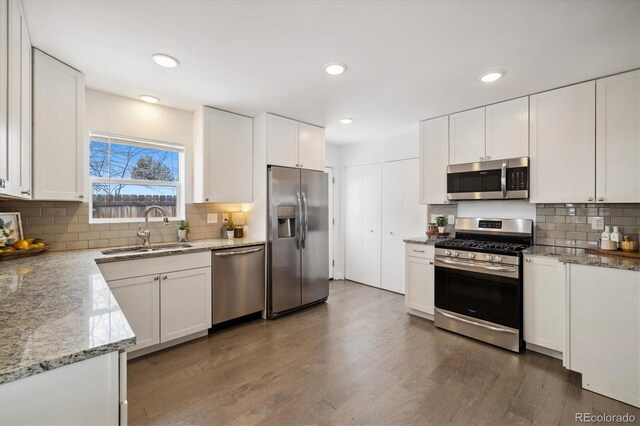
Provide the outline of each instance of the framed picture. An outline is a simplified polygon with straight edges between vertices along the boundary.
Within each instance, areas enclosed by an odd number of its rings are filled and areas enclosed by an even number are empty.
[[[23,239],[23,232],[21,220],[21,214],[18,212],[8,212],[6,213],[0,213],[0,242],[7,246],[12,244],[16,241]]]

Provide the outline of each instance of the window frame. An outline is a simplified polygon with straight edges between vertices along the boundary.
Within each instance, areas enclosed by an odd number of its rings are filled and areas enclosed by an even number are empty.
[[[131,184],[141,186],[155,186],[176,187],[176,216],[169,217],[169,220],[176,221],[184,218],[185,210],[185,145],[139,138],[121,136],[105,132],[89,132],[88,143],[87,170],[86,174],[88,178],[89,190],[89,224],[128,223],[140,223],[145,221],[144,217],[133,218],[93,218],[93,184],[97,183],[108,184]],[[173,151],[178,153],[178,181],[159,181],[102,177],[95,177],[91,176],[91,142],[96,139],[104,142],[169,151]],[[149,222],[158,222],[162,221],[162,217],[153,217],[149,216]]]

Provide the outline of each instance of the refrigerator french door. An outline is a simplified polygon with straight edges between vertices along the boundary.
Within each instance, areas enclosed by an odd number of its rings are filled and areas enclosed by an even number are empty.
[[[268,262],[268,284],[267,295],[268,317],[273,318],[298,308],[326,300],[329,294],[328,239],[328,178],[325,172],[271,166],[268,170],[268,237],[269,241]]]

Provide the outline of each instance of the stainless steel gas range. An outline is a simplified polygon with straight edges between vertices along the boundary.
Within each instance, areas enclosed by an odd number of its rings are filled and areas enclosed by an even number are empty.
[[[530,246],[533,240],[533,221],[528,219],[505,219],[457,218],[455,224],[456,238],[435,244],[435,313],[434,318],[436,326],[517,352],[523,347],[523,298],[522,250]]]

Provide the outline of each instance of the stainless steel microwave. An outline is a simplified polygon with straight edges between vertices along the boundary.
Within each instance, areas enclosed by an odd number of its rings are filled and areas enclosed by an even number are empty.
[[[449,200],[484,200],[507,199],[529,199],[529,157],[523,157],[505,160],[496,160],[473,163],[461,164],[448,166],[447,175],[447,196]]]

